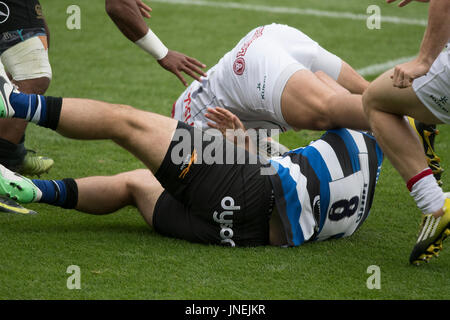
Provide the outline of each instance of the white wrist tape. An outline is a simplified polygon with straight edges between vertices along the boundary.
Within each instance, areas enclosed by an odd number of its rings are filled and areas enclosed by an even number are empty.
[[[136,46],[137,45],[145,51],[151,54],[155,59],[159,60],[163,58],[167,55],[168,51],[168,49],[161,41],[152,31],[153,30],[149,29],[148,33],[143,37],[135,42]]]

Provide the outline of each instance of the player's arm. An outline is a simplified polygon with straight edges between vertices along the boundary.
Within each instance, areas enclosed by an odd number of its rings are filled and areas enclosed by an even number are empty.
[[[426,74],[433,63],[442,51],[444,47],[450,39],[450,21],[448,18],[450,15],[450,0],[430,0],[428,24],[420,49],[418,57],[412,61],[400,65],[395,68],[393,77],[394,86],[402,88],[408,87],[412,84],[413,80]],[[420,1],[424,3],[429,1]]]
[[[195,59],[175,51],[169,50],[147,25],[144,19],[150,17],[151,8],[146,5],[142,0],[105,0],[106,11],[115,24],[128,39],[136,44],[155,58],[162,67],[176,75],[185,86],[188,84],[180,72],[184,72],[196,80],[200,80],[200,76],[207,76],[200,68],[205,68],[206,66]]]
[[[429,0],[404,0],[399,3],[399,7],[403,7],[410,3],[414,1],[421,2],[425,2],[427,3],[431,1]],[[387,3],[392,3],[398,1],[396,0],[386,0]]]
[[[223,135],[227,139],[234,143],[239,147],[244,148],[251,153],[256,154],[257,150],[255,146],[250,138],[246,133],[246,129],[245,127],[238,117],[231,112],[223,108],[217,107],[215,108],[208,108],[208,111],[205,115],[205,117],[212,121],[207,123],[209,127],[219,130]],[[245,145],[241,144],[245,142]]]
[[[450,0],[430,0],[428,26],[423,39],[419,55],[419,60],[431,67],[431,66],[441,52],[444,47],[450,39]]]
[[[105,7],[107,13],[119,29],[130,41],[135,42],[142,38],[148,33],[149,29],[144,19],[150,17],[151,8],[146,5],[140,0],[105,0]]]

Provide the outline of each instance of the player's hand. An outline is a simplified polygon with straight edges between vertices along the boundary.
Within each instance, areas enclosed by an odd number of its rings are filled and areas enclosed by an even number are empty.
[[[415,60],[396,66],[394,70],[394,74],[390,77],[392,78],[394,87],[402,88],[406,88],[412,85],[413,80],[422,76],[426,74],[429,70],[431,66],[416,59]]]
[[[220,107],[214,108],[208,108],[205,117],[214,122],[207,122],[209,127],[214,128],[220,131],[225,135],[226,130],[238,130],[240,129],[244,131],[246,130],[244,126],[238,117],[228,110]]]
[[[223,135],[227,139],[232,142],[236,144],[239,142],[246,141],[244,142],[248,143],[248,138],[245,134],[246,129],[238,117],[231,112],[225,109],[220,107],[214,108],[208,108],[205,117],[212,121],[207,123],[209,127],[219,130]],[[245,139],[238,139],[238,137],[242,137]]]
[[[142,16],[145,18],[151,18],[150,12],[152,12],[152,9],[141,0],[136,0],[136,3],[140,11]]]
[[[207,66],[193,58],[187,56],[181,53],[175,51],[169,50],[166,56],[158,61],[161,66],[167,70],[175,74],[186,87],[188,84],[181,72],[183,72],[190,76],[195,80],[200,81],[200,76],[205,76],[206,78],[206,73],[199,68],[205,68]]]
[[[400,2],[398,6],[401,7],[403,7],[407,5],[411,2],[415,1],[420,2],[428,2],[431,0],[404,0]],[[387,3],[392,3],[398,0],[386,0]]]

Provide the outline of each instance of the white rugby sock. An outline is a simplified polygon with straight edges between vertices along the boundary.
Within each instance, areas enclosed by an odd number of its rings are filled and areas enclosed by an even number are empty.
[[[408,181],[407,186],[410,191],[410,194],[414,199],[419,209],[425,214],[429,214],[434,213],[440,210],[444,205],[446,197],[443,191],[439,186],[437,182],[432,173],[431,169],[427,168],[421,172],[417,175],[412,178]]]

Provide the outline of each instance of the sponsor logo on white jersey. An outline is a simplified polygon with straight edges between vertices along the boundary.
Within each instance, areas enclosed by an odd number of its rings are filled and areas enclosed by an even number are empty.
[[[236,56],[236,60],[234,62],[233,67],[233,71],[234,71],[236,75],[241,75],[244,73],[245,69],[245,60],[244,58],[250,45],[257,39],[262,36],[264,28],[264,26],[257,29],[249,41],[245,42]]]

